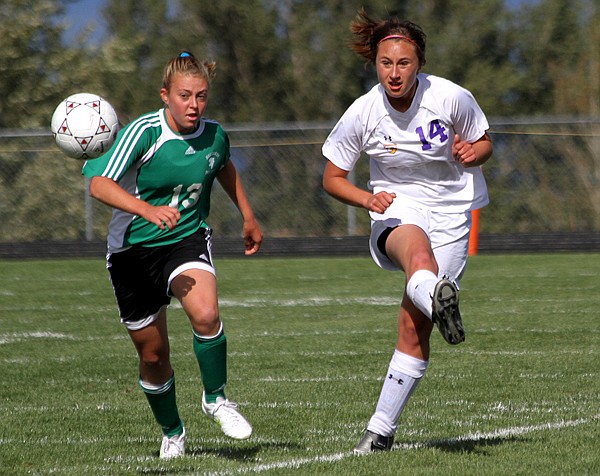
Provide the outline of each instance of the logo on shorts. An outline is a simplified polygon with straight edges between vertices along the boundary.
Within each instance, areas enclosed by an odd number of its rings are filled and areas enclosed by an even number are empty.
[[[207,255],[208,254],[204,253],[199,256],[199,258],[200,260],[206,262],[210,264],[210,260]]]
[[[192,155],[196,153],[195,149],[191,146],[189,146],[185,153],[185,155]]]

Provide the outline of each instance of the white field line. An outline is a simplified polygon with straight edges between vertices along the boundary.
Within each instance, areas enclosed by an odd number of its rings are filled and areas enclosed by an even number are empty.
[[[465,442],[474,443],[483,441],[513,437],[539,431],[553,430],[584,425],[600,419],[600,413],[591,417],[574,420],[560,421],[556,422],[501,429],[486,433],[476,432],[453,438],[433,440],[419,443],[395,443],[391,451],[407,450],[429,448],[439,446],[454,446]],[[259,473],[277,469],[296,469],[302,466],[315,463],[327,463],[339,461],[354,456],[352,452],[344,452],[305,458],[298,458],[276,462],[256,465],[231,471],[219,472],[220,475],[237,474]],[[213,473],[204,473],[208,475]]]
[[[0,334],[0,344],[6,344],[23,341],[24,340],[33,338],[56,339],[75,340],[75,338],[66,334],[44,331],[38,332],[20,332],[8,333]]]
[[[562,350],[540,351],[531,350],[517,351],[494,351],[472,350],[465,348],[454,348],[450,349],[439,349],[434,352],[438,354],[466,354],[480,356],[509,356],[518,357],[522,356],[569,355],[594,355],[598,353],[598,349],[593,348],[577,350]],[[261,331],[250,333],[240,333],[239,338],[283,338],[309,336],[339,336],[388,333],[388,329],[361,329],[357,330],[339,330],[292,332],[277,332]],[[48,331],[39,331],[37,332],[22,332],[0,333],[0,345],[12,344],[32,339],[50,339],[76,341],[86,341],[107,340],[106,337],[72,335]],[[351,351],[311,351],[289,352],[281,351],[278,355],[323,356],[335,357],[340,356],[354,356],[359,354]],[[261,354],[245,351],[243,352],[230,352],[229,357],[248,357]],[[24,358],[17,359],[12,358],[2,360],[6,363],[27,363],[30,359]],[[107,338],[113,340],[128,340],[127,334],[123,333]],[[385,351],[371,351],[368,355],[381,354],[389,354]],[[540,331],[532,328],[529,332],[535,333]],[[177,355],[180,351],[172,350],[173,355]],[[175,338],[171,338],[172,343],[177,340]],[[110,358],[110,353],[104,355]]]
[[[36,331],[34,332],[18,332],[0,333],[0,345],[16,343],[33,339],[48,339],[65,340],[79,342],[103,340],[122,340],[129,339],[126,333],[119,334],[109,337],[91,336],[89,335],[83,336],[76,334],[68,334],[49,331]]]
[[[389,306],[400,306],[401,297],[397,296],[346,297],[334,298],[327,296],[309,296],[301,298],[279,299],[268,299],[257,297],[251,297],[243,300],[229,299],[222,297],[219,298],[219,307],[226,307],[259,308],[266,307],[309,307],[335,305],[354,305],[359,304]],[[182,306],[175,300],[173,300],[170,307],[179,309]]]
[[[279,338],[326,335],[330,336],[359,335],[363,334],[390,333],[386,327],[376,329],[338,330],[321,330],[297,332],[293,331],[282,332],[260,331],[248,333],[240,333],[238,337],[261,338]],[[16,332],[0,333],[0,345],[18,342],[34,338],[79,341],[107,340],[106,336],[100,337],[86,335],[68,334],[49,331],[36,331],[34,332]],[[476,351],[460,348],[453,348],[449,350],[443,349],[436,350],[436,353],[459,353],[483,355],[544,355],[548,353],[544,351],[533,351],[529,350],[516,352],[512,351]],[[516,330],[508,328],[502,329],[490,328],[486,329],[473,330],[474,333],[512,332],[527,333],[557,333],[560,331],[546,331],[538,329],[526,329]],[[568,351],[553,350],[552,354],[584,354],[595,353],[594,349],[578,351]],[[124,332],[108,338],[115,340],[124,340],[129,339]],[[588,332],[592,333],[597,332],[591,328]]]
[[[573,420],[562,420],[555,422],[500,429],[490,432],[475,432],[453,438],[439,439],[416,443],[396,443],[390,451],[397,451],[416,450],[429,448],[455,446],[465,443],[474,443],[491,440],[509,438],[539,431],[552,431],[589,424],[600,419],[600,413],[589,417]],[[260,473],[281,469],[297,469],[303,466],[316,463],[332,463],[349,458],[355,457],[351,451],[301,458],[293,458],[281,461],[251,465],[238,469],[199,473],[194,471],[190,474],[202,474],[206,476],[229,475]],[[106,463],[112,463],[133,465],[138,464],[137,469],[141,474],[145,473],[143,465],[147,463],[152,463],[157,459],[153,456],[124,457],[118,455],[104,459]],[[97,438],[70,441],[58,440],[46,437],[37,441],[37,445],[78,444],[96,444],[103,439]],[[140,437],[127,437],[126,440],[132,442],[154,442],[156,438]],[[211,439],[213,443],[228,444],[229,440],[218,438]],[[0,444],[15,443],[12,439],[0,438]],[[193,459],[202,459],[207,456],[189,456]],[[56,467],[55,472],[62,472],[63,468]],[[270,440],[261,440],[266,443]],[[369,456],[360,456],[361,459]]]

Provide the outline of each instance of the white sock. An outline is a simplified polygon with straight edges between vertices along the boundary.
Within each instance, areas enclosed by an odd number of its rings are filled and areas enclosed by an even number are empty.
[[[426,370],[428,365],[428,361],[424,361],[395,350],[394,355],[391,360],[375,412],[371,418],[367,427],[368,430],[383,436],[392,436],[397,432],[398,420],[406,404]]]
[[[412,276],[408,282],[406,288],[407,295],[416,306],[420,310],[431,319],[432,317],[432,298],[435,287],[439,280],[437,276],[433,272],[426,270],[417,270]]]

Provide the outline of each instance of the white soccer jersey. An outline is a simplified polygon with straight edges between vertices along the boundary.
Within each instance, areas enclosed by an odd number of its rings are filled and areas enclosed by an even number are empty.
[[[342,116],[323,145],[323,155],[335,165],[344,170],[351,171],[364,151],[370,159],[370,174],[369,189],[376,193],[383,190],[396,193],[397,197],[384,214],[371,213],[372,219],[377,220],[393,217],[395,206],[406,204],[430,210],[457,213],[480,208],[488,203],[487,187],[480,167],[465,168],[453,159],[452,144],[456,132],[462,140],[473,142],[481,138],[489,127],[486,117],[469,91],[445,79],[431,75],[419,74],[417,89],[410,108],[405,112],[398,112],[390,104],[380,83],[355,101]]]

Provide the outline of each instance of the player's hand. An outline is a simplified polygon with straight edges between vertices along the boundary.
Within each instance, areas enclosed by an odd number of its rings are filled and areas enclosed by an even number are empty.
[[[455,160],[463,165],[463,166],[468,167],[475,164],[472,163],[477,159],[475,151],[473,147],[470,143],[461,140],[459,135],[455,134],[453,143],[452,148],[452,153]]]
[[[181,216],[180,212],[175,208],[167,206],[150,206],[141,217],[156,225],[162,230],[168,229],[169,230],[173,230],[176,226]]]
[[[259,251],[261,245],[263,240],[263,235],[260,226],[256,220],[252,220],[248,222],[244,222],[243,235],[245,247],[245,255],[250,255],[254,254]]]
[[[390,193],[385,191],[381,191],[369,197],[366,208],[370,211],[381,214],[383,214],[387,208],[391,205],[393,201],[396,197],[396,193]]]

